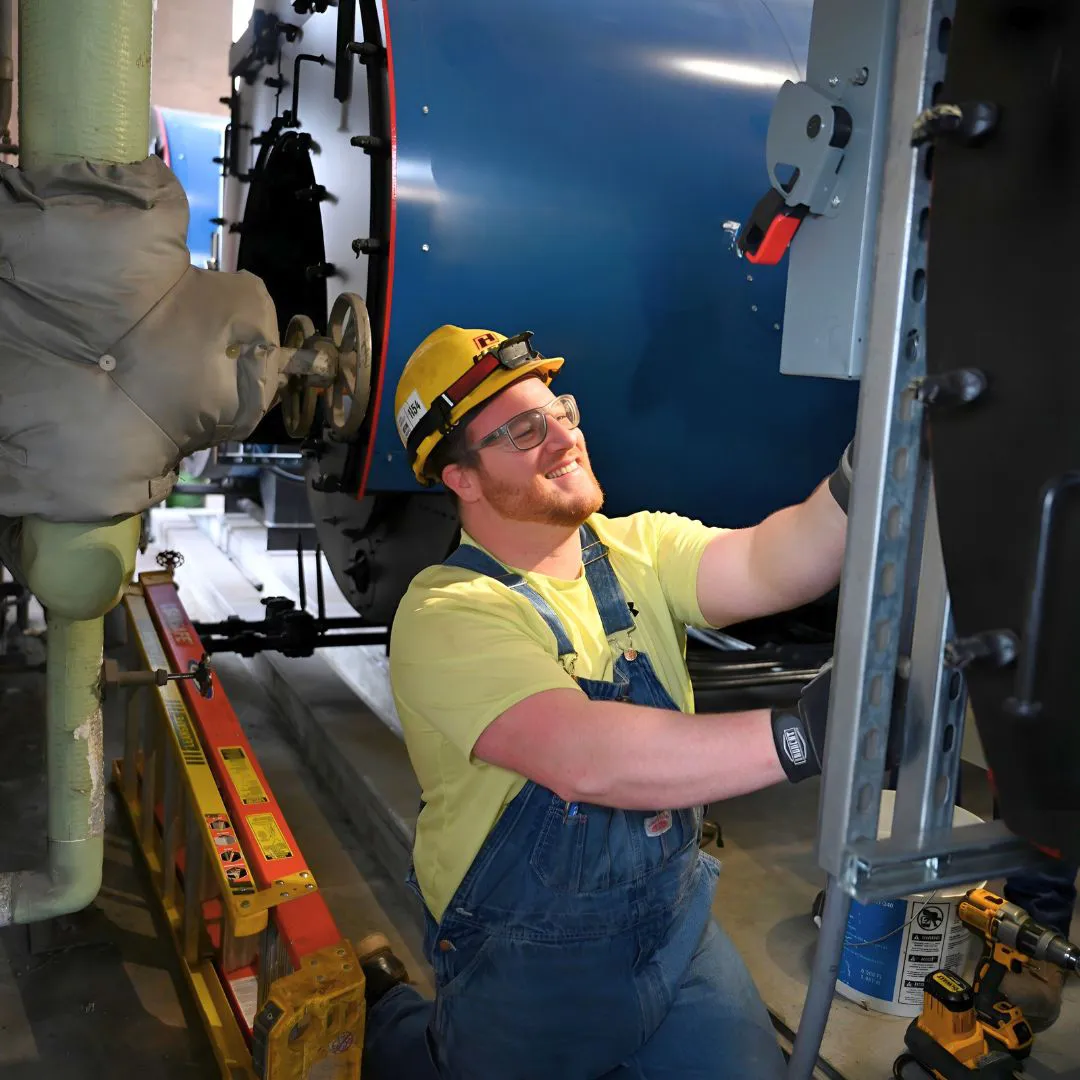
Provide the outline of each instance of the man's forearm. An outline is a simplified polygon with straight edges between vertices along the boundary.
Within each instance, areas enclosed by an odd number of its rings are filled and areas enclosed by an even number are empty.
[[[613,702],[591,702],[584,712],[574,757],[577,761],[554,791],[565,799],[631,810],[682,808],[718,801],[764,788],[786,779],[775,749],[770,710],[694,715]]]
[[[823,482],[805,502],[774,513],[753,530],[749,556],[750,576],[769,594],[768,605],[773,611],[787,610],[821,597],[839,582],[844,557],[847,517],[830,492],[827,482]]]

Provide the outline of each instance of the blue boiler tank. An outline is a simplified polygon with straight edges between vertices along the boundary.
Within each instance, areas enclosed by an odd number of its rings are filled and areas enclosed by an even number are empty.
[[[512,334],[528,328],[541,352],[568,358],[557,385],[577,395],[593,462],[613,515],[644,508],[671,510],[717,524],[744,526],[805,495],[830,471],[855,428],[856,384],[783,375],[778,371],[787,268],[750,265],[734,249],[735,232],[766,188],[765,139],[772,103],[783,80],[803,77],[813,0],[477,0],[362,0],[333,7],[317,3],[261,3],[230,57],[234,83],[226,184],[225,262],[264,277],[277,305],[283,333],[291,316],[304,313],[320,330],[341,291],[363,296],[371,324],[371,368],[364,419],[346,440],[317,429],[304,443],[313,517],[336,580],[360,612],[385,622],[417,569],[444,556],[456,539],[456,521],[445,494],[416,487],[394,426],[394,385],[411,351],[433,328],[447,322]],[[285,441],[269,419],[257,441]]]

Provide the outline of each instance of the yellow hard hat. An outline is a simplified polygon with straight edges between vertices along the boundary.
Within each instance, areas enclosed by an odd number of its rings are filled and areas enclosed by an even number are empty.
[[[394,406],[398,434],[408,453],[411,466],[418,480],[427,486],[435,479],[426,475],[426,464],[435,447],[466,413],[524,375],[535,373],[549,383],[564,362],[563,358],[544,358],[531,345],[531,331],[508,338],[494,331],[443,325],[426,337],[409,358],[398,381]]]

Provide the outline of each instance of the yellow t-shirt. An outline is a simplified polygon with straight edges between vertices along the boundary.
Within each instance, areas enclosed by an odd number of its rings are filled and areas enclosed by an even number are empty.
[[[414,861],[419,886],[434,917],[439,919],[493,826],[527,781],[521,775],[472,758],[474,743],[492,721],[517,702],[544,690],[577,687],[573,677],[558,660],[555,637],[527,599],[483,574],[442,565],[426,568],[413,580],[398,609],[391,637],[390,670],[392,687],[410,758],[426,802],[417,822]],[[594,515],[589,522],[605,546],[626,598],[637,612],[635,628],[607,640],[584,573],[571,582],[527,572],[523,577],[554,608],[577,653],[570,663],[574,676],[610,681],[616,655],[632,647],[648,655],[661,682],[681,710],[693,712],[692,688],[685,661],[685,625],[705,625],[696,597],[697,568],[705,547],[721,530],[673,514],[644,512],[621,518]]]

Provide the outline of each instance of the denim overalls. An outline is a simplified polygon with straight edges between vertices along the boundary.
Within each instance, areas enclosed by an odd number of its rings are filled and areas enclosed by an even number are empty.
[[[395,988],[370,1011],[363,1075],[370,1080],[601,1080],[645,1078],[780,1080],[785,1067],[769,1019],[739,955],[710,915],[719,863],[699,850],[700,809],[619,810],[566,800],[530,781],[504,810],[437,925],[428,913],[425,949],[434,970],[437,990],[434,1006],[410,987]],[[676,709],[646,655],[630,647],[616,657],[613,681],[576,680],[589,698]],[[590,528],[582,526],[583,564],[608,639],[634,628],[633,618],[604,547]],[[554,610],[527,582],[472,545],[461,545],[446,564],[487,574],[526,597],[551,628],[564,664],[575,652]]]

